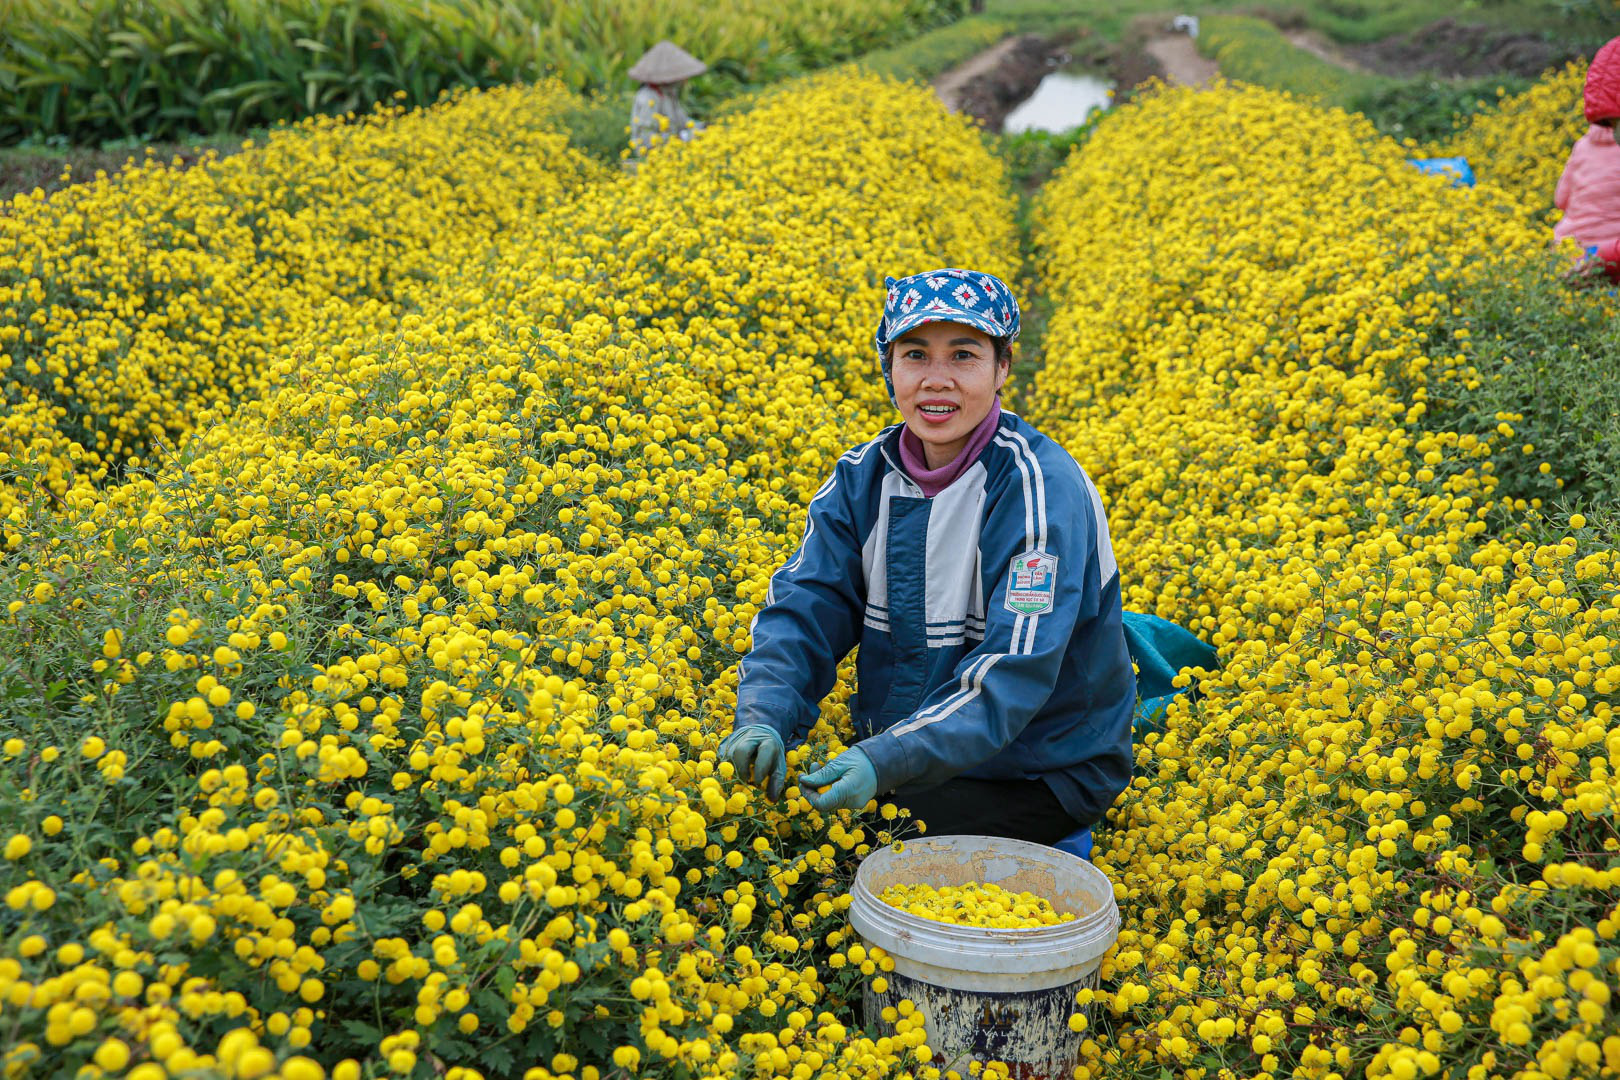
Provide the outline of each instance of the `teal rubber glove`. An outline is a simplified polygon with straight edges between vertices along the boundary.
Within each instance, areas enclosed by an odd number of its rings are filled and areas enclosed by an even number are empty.
[[[723,740],[718,749],[719,758],[732,764],[737,777],[764,787],[769,798],[778,799],[786,783],[786,756],[784,742],[776,730],[764,724],[748,724],[736,728]]]
[[[869,757],[857,747],[847,751],[815,770],[801,775],[798,782],[801,793],[814,808],[823,812],[839,809],[860,810],[876,797],[878,782],[874,767]],[[814,790],[831,784],[824,793]]]

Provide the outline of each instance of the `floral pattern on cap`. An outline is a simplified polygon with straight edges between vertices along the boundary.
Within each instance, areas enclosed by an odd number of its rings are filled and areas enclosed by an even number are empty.
[[[885,278],[886,297],[883,315],[874,337],[880,365],[891,399],[894,395],[888,360],[889,345],[903,333],[922,324],[939,321],[957,322],[980,330],[993,338],[1015,340],[1020,330],[1020,310],[1008,284],[995,275],[956,268],[943,268],[900,278]]]

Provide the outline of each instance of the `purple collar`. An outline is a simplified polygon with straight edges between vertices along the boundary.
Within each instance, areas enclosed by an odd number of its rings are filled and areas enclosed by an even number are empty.
[[[902,466],[928,497],[933,497],[953,483],[974,463],[991,440],[1002,416],[999,396],[984,419],[974,429],[960,453],[951,461],[936,469],[927,469],[924,443],[907,427],[903,427],[899,440],[899,450]]]

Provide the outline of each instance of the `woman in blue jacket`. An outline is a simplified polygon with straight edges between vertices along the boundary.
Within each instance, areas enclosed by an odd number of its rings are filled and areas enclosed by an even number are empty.
[[[811,503],[802,546],[774,576],[740,675],[735,728],[720,747],[721,758],[776,798],[786,783],[785,746],[805,738],[847,652],[859,644],[852,748],[798,780],[805,797],[819,810],[860,809],[880,793],[927,823],[930,834],[979,833],[1052,843],[1098,820],[1129,781],[1136,685],[1122,624],[1120,583],[1099,494],[1067,451],[999,404],[1020,322],[1018,305],[1004,281],[987,273],[943,269],[890,281],[875,341],[882,370],[903,421],[843,455]]]

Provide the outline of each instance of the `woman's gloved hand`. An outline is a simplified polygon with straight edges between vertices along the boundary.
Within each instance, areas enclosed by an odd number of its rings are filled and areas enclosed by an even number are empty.
[[[736,728],[721,743],[718,749],[719,758],[732,764],[737,777],[764,787],[769,798],[774,800],[779,798],[786,782],[786,754],[783,740],[775,729],[763,724],[746,724]]]
[[[799,787],[804,796],[814,808],[823,812],[839,809],[860,810],[877,795],[877,778],[874,767],[869,757],[857,747],[846,751],[814,771],[802,774],[799,779]],[[831,784],[824,793],[813,790]]]

